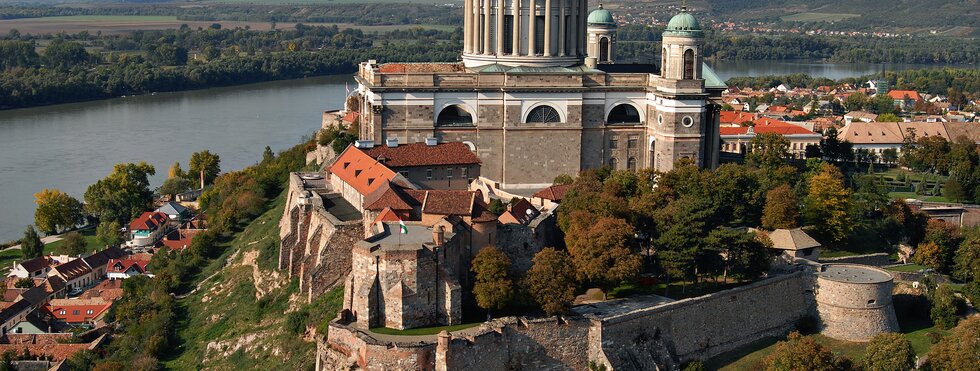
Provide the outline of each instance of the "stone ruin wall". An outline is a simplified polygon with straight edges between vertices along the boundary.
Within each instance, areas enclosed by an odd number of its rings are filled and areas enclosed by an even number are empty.
[[[435,366],[435,352],[436,344],[432,342],[418,342],[397,344],[379,341],[355,329],[334,321],[330,324],[327,341],[327,346],[317,346],[317,371],[325,371],[343,369],[350,369],[352,365],[364,370],[374,371],[403,370],[433,370]],[[340,353],[341,357],[331,357],[331,352]],[[339,365],[336,358],[343,358]]]
[[[360,240],[364,233],[360,221],[342,222],[328,213],[324,208],[318,196],[310,198],[310,202],[303,206],[299,201],[304,192],[303,183],[297,173],[291,174],[286,203],[279,225],[280,229],[279,269],[287,272],[290,277],[299,277],[301,290],[310,302],[331,287],[342,282],[351,270],[351,251],[353,244]]]
[[[652,369],[654,365],[633,363],[632,360],[653,359],[659,358],[646,354],[630,354],[636,351],[659,351],[643,344],[661,341],[680,363],[696,359],[706,359],[765,337],[782,335],[790,331],[800,318],[812,314],[814,306],[810,274],[804,271],[787,275],[771,278],[742,287],[728,290],[705,296],[682,300],[658,306],[639,310],[603,320],[597,340],[600,344],[608,366],[618,370]]]
[[[483,325],[477,333],[469,335],[440,336],[436,352],[436,371],[467,370],[494,371],[527,370],[588,370],[589,338],[591,321],[583,318],[558,318],[554,317],[537,319],[508,317],[495,320],[488,324]]]

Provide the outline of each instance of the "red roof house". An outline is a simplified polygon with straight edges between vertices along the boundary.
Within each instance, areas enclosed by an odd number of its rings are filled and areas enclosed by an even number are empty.
[[[111,307],[112,303],[100,298],[95,298],[91,299],[52,299],[44,308],[60,321],[70,324],[91,324],[101,318],[107,311]]]

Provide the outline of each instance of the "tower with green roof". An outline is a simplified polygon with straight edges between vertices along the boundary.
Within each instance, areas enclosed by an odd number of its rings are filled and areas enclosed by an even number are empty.
[[[587,44],[587,57],[594,58],[597,63],[607,64],[614,63],[615,57],[615,49],[617,25],[611,12],[605,9],[601,3],[598,8],[590,13],[587,19],[587,31],[588,35]]]

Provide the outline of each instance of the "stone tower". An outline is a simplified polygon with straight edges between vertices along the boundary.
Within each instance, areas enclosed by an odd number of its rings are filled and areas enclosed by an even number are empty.
[[[493,64],[508,66],[551,67],[566,67],[581,64],[586,51],[586,24],[587,0],[464,0],[464,49],[462,58],[465,66],[471,68]]]
[[[703,31],[695,17],[682,8],[682,12],[672,17],[663,35],[663,43],[660,83],[657,89],[664,93],[655,119],[651,120],[655,135],[651,145],[653,168],[663,171],[672,170],[674,162],[683,159],[688,159],[698,166],[707,167],[713,166],[713,156],[710,152],[713,147],[711,129],[705,123],[712,115],[711,108],[706,99],[707,95],[702,74],[702,48],[704,44]]]
[[[593,58],[600,64],[606,64],[615,63],[615,49],[617,25],[612,16],[611,12],[603,8],[601,3],[598,9],[591,12],[587,20],[588,26],[587,30],[588,34],[588,57]]]

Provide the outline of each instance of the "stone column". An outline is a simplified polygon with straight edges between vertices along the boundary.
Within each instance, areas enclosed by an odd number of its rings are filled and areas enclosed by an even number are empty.
[[[572,5],[570,8],[570,28],[567,37],[571,37],[572,40],[569,46],[569,55],[576,56],[578,53],[579,41],[577,40],[578,30],[577,32],[578,27],[579,5]],[[568,0],[570,4],[578,4],[579,0]]]
[[[535,6],[537,0],[529,0],[529,13],[528,17],[529,21],[528,33],[529,37],[528,54],[530,56],[536,56],[536,47],[535,43],[536,39],[536,10]]]
[[[470,8],[474,11],[471,15],[472,20],[471,29],[471,35],[470,37],[472,45],[472,50],[473,54],[478,54],[482,53],[481,41],[482,41],[481,33],[482,29],[481,18],[481,11],[480,0],[470,0],[472,4]]]
[[[512,4],[513,22],[513,34],[512,36],[513,40],[512,55],[516,56],[520,56],[520,35],[521,15],[520,10],[521,4],[521,0],[513,0]]]
[[[587,39],[586,37],[587,33],[587,24],[586,20],[588,13],[588,4],[587,0],[580,0],[581,5],[580,10],[578,30],[579,30],[577,37],[578,42],[583,44],[579,49],[585,54]]]
[[[484,0],[483,12],[484,16],[483,18],[484,22],[483,27],[483,54],[488,55],[492,54],[491,51],[491,4],[490,0]]]
[[[559,39],[559,56],[566,56],[567,31],[566,10],[568,4],[567,0],[560,0]]]
[[[497,8],[495,16],[497,28],[494,37],[496,41],[496,46],[495,55],[502,56],[504,51],[504,18],[505,8],[504,4],[507,0],[495,0],[497,3]]]
[[[468,54],[472,52],[472,48],[471,39],[472,34],[471,30],[472,24],[472,3],[470,0],[466,0],[464,3],[464,54]]]
[[[544,26],[545,30],[544,37],[544,50],[543,55],[547,57],[547,56],[551,56],[552,44],[552,15],[552,0],[545,0],[545,19]]]

